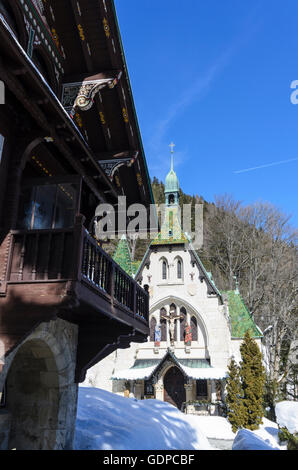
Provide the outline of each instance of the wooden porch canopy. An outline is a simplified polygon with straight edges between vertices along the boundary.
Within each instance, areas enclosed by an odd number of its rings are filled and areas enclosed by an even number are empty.
[[[161,359],[143,360],[143,365],[141,360],[135,362],[135,364],[129,369],[116,371],[111,378],[113,380],[150,380],[161,370],[166,361],[170,362],[179,369],[186,378],[197,380],[207,379],[220,380],[226,378],[227,372],[225,369],[212,367],[207,360],[201,359],[178,359],[169,349]]]

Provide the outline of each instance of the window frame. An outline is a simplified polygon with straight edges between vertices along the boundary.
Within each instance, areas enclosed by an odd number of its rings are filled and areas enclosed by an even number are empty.
[[[162,281],[164,281],[168,280],[169,276],[168,262],[167,262],[166,258],[162,257],[160,261],[161,261],[161,277]]]
[[[63,184],[73,184],[77,185],[76,196],[73,205],[74,216],[80,212],[80,206],[82,183],[82,177],[78,175],[67,175],[61,176],[47,178],[47,177],[25,179],[22,183],[22,190],[30,189],[33,190],[34,188],[35,200],[36,204],[36,196],[37,188],[43,186],[56,186],[54,208],[51,220],[51,226],[45,230],[53,230],[56,228],[54,227],[57,211],[58,187]],[[28,231],[35,230],[40,230],[35,228],[34,227],[35,214],[33,209],[30,225],[30,228],[27,228]],[[73,221],[72,228],[74,225],[74,219]],[[19,200],[20,205],[21,200]]]

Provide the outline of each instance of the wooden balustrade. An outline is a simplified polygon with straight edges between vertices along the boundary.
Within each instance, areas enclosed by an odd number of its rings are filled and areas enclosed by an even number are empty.
[[[15,231],[12,232],[12,242],[10,254],[10,263],[8,275],[8,281],[21,282],[45,281],[64,280],[71,279],[73,275],[74,239],[73,233],[73,229],[66,229],[64,230],[49,230]]]
[[[94,291],[109,298],[111,303],[118,303],[121,308],[125,310],[127,314],[147,323],[149,316],[149,306],[148,293],[139,286],[137,282],[128,275],[99,245],[83,226],[78,224],[74,228],[66,229],[22,231],[12,231],[12,239],[7,276],[7,283],[42,282],[54,282],[71,280],[82,282]]]

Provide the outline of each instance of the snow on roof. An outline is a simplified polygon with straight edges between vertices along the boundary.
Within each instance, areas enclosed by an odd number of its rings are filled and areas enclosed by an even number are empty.
[[[149,365],[146,367],[135,367],[135,364],[129,369],[120,370],[115,372],[111,379],[114,380],[145,380],[150,379],[155,372],[168,354],[173,360],[173,365],[177,365],[180,369],[187,377],[198,380],[201,379],[213,379],[217,380],[225,378],[227,375],[227,370],[220,368],[208,367],[204,364],[198,367],[190,367],[184,364],[182,360],[178,360],[173,354],[168,353],[159,361]]]
[[[111,378],[113,380],[139,380],[143,379],[145,380],[147,379],[151,376],[154,371],[156,367],[156,365],[153,366],[145,368],[134,368],[126,369],[115,372]]]
[[[181,367],[187,376],[190,378],[198,380],[199,379],[213,379],[218,380],[223,379],[228,376],[227,375],[227,370],[226,370],[222,368],[216,368],[212,367],[208,368],[192,368],[185,366],[181,365]]]

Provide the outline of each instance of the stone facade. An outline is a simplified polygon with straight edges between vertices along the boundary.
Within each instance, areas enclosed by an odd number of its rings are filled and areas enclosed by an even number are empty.
[[[76,361],[77,339],[77,326],[60,319],[40,324],[12,353],[5,358],[5,363],[0,376],[0,392],[5,394],[5,399],[0,411],[0,449],[24,449],[35,450],[58,449],[71,449],[74,437],[77,401],[77,385],[74,381]]]

